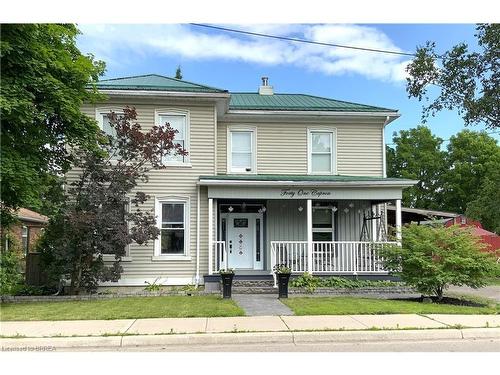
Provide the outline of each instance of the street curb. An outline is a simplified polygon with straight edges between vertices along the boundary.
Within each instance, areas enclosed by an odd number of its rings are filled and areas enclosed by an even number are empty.
[[[306,331],[233,333],[168,334],[164,335],[110,336],[104,337],[64,337],[42,338],[9,338],[0,339],[0,343],[3,351],[27,349],[25,351],[34,351],[38,348],[95,348],[146,347],[180,345],[215,345],[248,344],[281,343],[286,344],[342,342],[410,341],[420,341],[470,339],[500,339],[500,328],[469,328],[467,329],[440,329],[406,330],[366,331]]]
[[[184,345],[219,345],[242,344],[282,343],[293,344],[293,336],[292,332],[254,332],[252,333],[223,333],[168,335],[151,335],[129,336],[124,336],[122,342],[122,347],[155,346]]]
[[[37,338],[18,338],[0,339],[0,344],[2,351],[8,351],[13,348],[21,349],[25,348],[28,351],[51,351],[47,348],[78,348],[99,347],[114,347],[119,348],[121,345],[121,336],[109,336],[105,337],[94,336],[90,337],[59,337]],[[46,348],[45,350],[39,349],[36,348]]]

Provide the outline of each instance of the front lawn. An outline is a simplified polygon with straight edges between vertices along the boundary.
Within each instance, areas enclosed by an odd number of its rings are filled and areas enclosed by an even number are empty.
[[[491,305],[486,307],[466,306],[432,303],[424,303],[413,301],[376,299],[368,298],[342,297],[296,297],[280,300],[294,311],[295,315],[339,315],[362,314],[394,314],[399,313],[404,314],[408,313],[425,314],[496,314],[500,312],[499,305]]]
[[[217,296],[164,296],[160,297],[139,297],[117,298],[83,301],[40,302],[18,303],[5,303],[1,305],[1,321],[46,320],[78,320],[101,319],[107,320],[116,319],[152,318],[181,317],[216,317],[241,316],[245,313],[231,300],[223,299]]]

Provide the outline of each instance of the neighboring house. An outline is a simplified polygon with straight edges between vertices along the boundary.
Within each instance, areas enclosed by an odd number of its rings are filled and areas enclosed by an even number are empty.
[[[19,208],[14,214],[18,221],[9,227],[10,236],[7,236],[4,244],[6,249],[12,248],[14,240],[19,245],[23,256],[26,256],[29,252],[33,251],[34,246],[43,229],[48,224],[49,218],[31,210],[23,208]]]
[[[469,218],[462,214],[446,212],[434,210],[410,208],[402,207],[402,223],[405,224],[413,222],[421,224],[429,224],[436,221],[443,223],[446,226],[450,226],[456,224],[462,227],[472,228],[472,233],[480,237],[482,242],[486,245],[485,250],[487,251],[496,253],[500,255],[500,237],[495,233],[483,229],[480,222]],[[388,212],[388,224],[395,226],[395,213],[396,207],[389,205],[387,206]]]
[[[84,105],[83,112],[96,119],[105,131],[110,130],[106,117],[110,110],[120,112],[126,105],[135,107],[138,115],[137,121],[145,129],[168,122],[178,130],[177,140],[188,151],[188,155],[171,157],[166,161],[167,169],[150,172],[149,182],[137,188],[152,196],[145,208],[154,209],[162,236],[148,246],[130,245],[122,262],[123,274],[119,282],[104,285],[129,285],[142,286],[157,279],[164,285],[219,282],[215,275],[220,268],[232,267],[240,278],[270,278],[275,264],[287,263],[296,273],[359,275],[387,275],[378,262],[377,249],[387,244],[384,204],[392,201],[398,208],[397,229],[401,226],[400,206],[403,189],[417,181],[386,177],[384,127],[400,116],[395,110],[302,94],[275,94],[266,77],[257,92],[236,93],[158,75],[145,75],[107,80],[98,83],[99,91],[108,95],[108,102]]]

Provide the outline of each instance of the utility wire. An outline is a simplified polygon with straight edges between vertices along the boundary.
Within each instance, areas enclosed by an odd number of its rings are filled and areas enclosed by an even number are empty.
[[[407,56],[416,57],[416,54],[410,53],[377,49],[359,47],[344,45],[322,42],[315,41],[304,39],[287,37],[253,32],[222,27],[204,24],[191,23],[189,24],[193,26],[206,28],[229,32],[238,33],[242,34],[275,39],[310,44],[326,46],[334,47],[357,50],[372,52],[389,54]]]

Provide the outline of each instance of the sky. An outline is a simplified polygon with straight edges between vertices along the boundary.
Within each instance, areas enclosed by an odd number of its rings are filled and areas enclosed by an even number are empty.
[[[187,24],[136,24],[132,25],[116,24],[79,24],[82,34],[77,41],[80,50],[106,62],[107,68],[104,79],[154,73],[174,77],[177,66],[181,66],[183,79],[231,91],[256,92],[263,76],[269,77],[269,82],[277,93],[302,93],[400,110],[401,117],[386,127],[386,143],[391,144],[393,132],[414,127],[421,124],[422,103],[408,97],[405,88],[405,67],[411,58],[407,56],[385,54],[290,42],[207,29]],[[478,48],[474,35],[475,27],[471,24],[239,24],[226,25],[219,26],[261,33],[346,45],[412,53],[416,47],[429,40],[436,41],[437,52],[444,52],[457,43],[466,42],[473,50]],[[456,111],[445,111],[428,119],[426,125],[438,136],[446,140],[464,128],[464,122]],[[482,130],[483,126],[469,126],[473,130]],[[499,134],[491,134],[496,139],[500,138]]]

